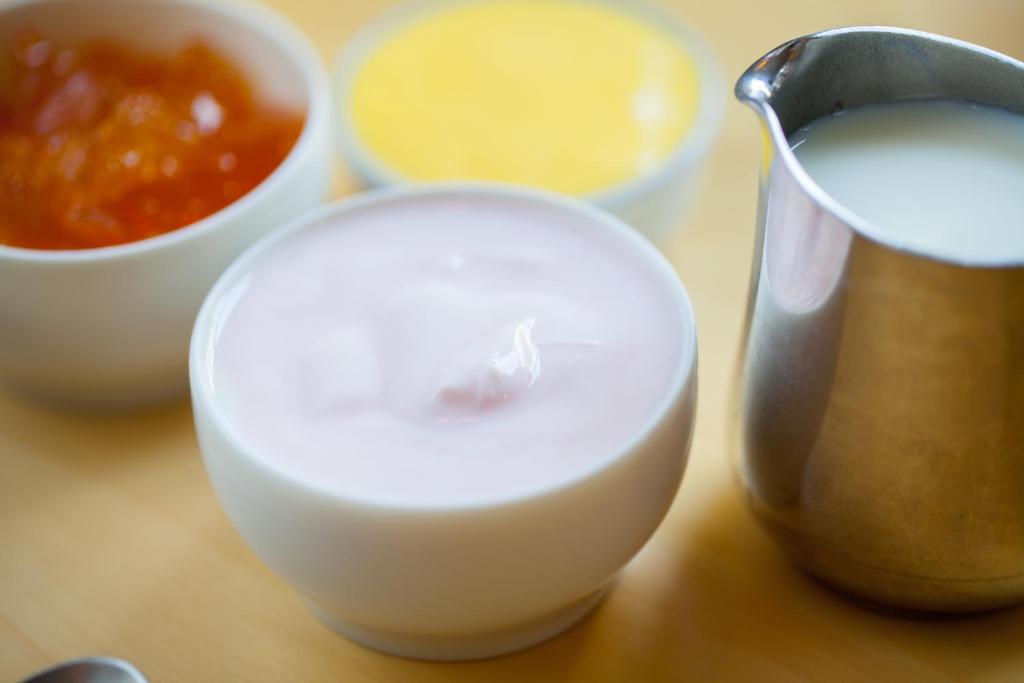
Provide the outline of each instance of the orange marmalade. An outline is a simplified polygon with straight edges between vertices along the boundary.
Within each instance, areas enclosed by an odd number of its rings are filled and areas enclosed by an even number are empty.
[[[38,249],[85,249],[132,242],[186,226],[230,204],[255,187],[280,164],[298,138],[304,117],[257,103],[246,80],[234,66],[206,45],[192,44],[171,57],[150,56],[107,41],[90,42],[73,49],[61,48],[41,36],[25,33],[15,46],[9,87],[0,94],[0,244]]]

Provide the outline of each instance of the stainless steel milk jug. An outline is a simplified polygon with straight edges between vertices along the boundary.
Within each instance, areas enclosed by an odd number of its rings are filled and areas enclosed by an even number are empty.
[[[735,404],[737,473],[753,513],[800,566],[836,586],[873,601],[921,611],[968,611],[1002,606],[1024,599],[1024,261],[981,266],[935,258],[889,246],[858,218],[825,195],[801,169],[787,143],[787,136],[811,121],[843,109],[872,103],[920,98],[952,98],[993,105],[1024,114],[1024,64],[995,52],[951,39],[900,29],[865,27],[827,31],[788,42],[757,61],[738,81],[735,94],[759,114],[763,137],[757,241]]]

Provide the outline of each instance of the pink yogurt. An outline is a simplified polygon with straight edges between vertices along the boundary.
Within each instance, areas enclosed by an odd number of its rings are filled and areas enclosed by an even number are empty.
[[[675,290],[665,286],[665,274],[652,272],[649,247],[633,234],[612,231],[589,210],[568,211],[562,203],[529,200],[515,194],[452,191],[416,193],[366,203],[341,215],[328,215],[281,238],[262,252],[224,300],[229,303],[219,314],[211,369],[215,396],[233,432],[258,457],[308,483],[342,495],[396,505],[428,506],[472,504],[528,495],[573,479],[617,455],[663,411],[684,364],[690,360],[692,334]]]

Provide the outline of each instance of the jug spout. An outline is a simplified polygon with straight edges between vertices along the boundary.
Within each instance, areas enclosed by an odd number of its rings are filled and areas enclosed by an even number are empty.
[[[763,111],[763,105],[770,105],[772,95],[782,85],[788,66],[798,60],[804,46],[811,37],[803,37],[788,42],[771,51],[748,68],[737,81],[735,88],[735,96],[741,101],[751,106],[758,112]]]
[[[912,99],[935,98],[958,99],[1020,111],[1024,110],[1024,88],[1008,89],[1004,84],[1019,80],[1021,63],[1005,55],[958,40],[917,31],[890,27],[868,26],[833,29],[797,38],[775,48],[752,65],[737,81],[735,92],[738,99],[754,107],[760,114],[777,118],[780,134],[785,136],[821,117],[844,109],[874,103]]]

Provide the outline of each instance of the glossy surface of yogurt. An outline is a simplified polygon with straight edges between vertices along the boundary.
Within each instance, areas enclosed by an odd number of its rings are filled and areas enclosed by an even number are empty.
[[[259,255],[249,273],[223,298],[213,356],[214,395],[236,434],[260,459],[317,487],[355,498],[404,505],[474,504],[526,495],[570,480],[616,456],[664,410],[694,352],[681,288],[660,256],[625,228],[611,230],[599,214],[566,210],[564,205],[509,196],[450,192],[365,203],[290,234]]]

